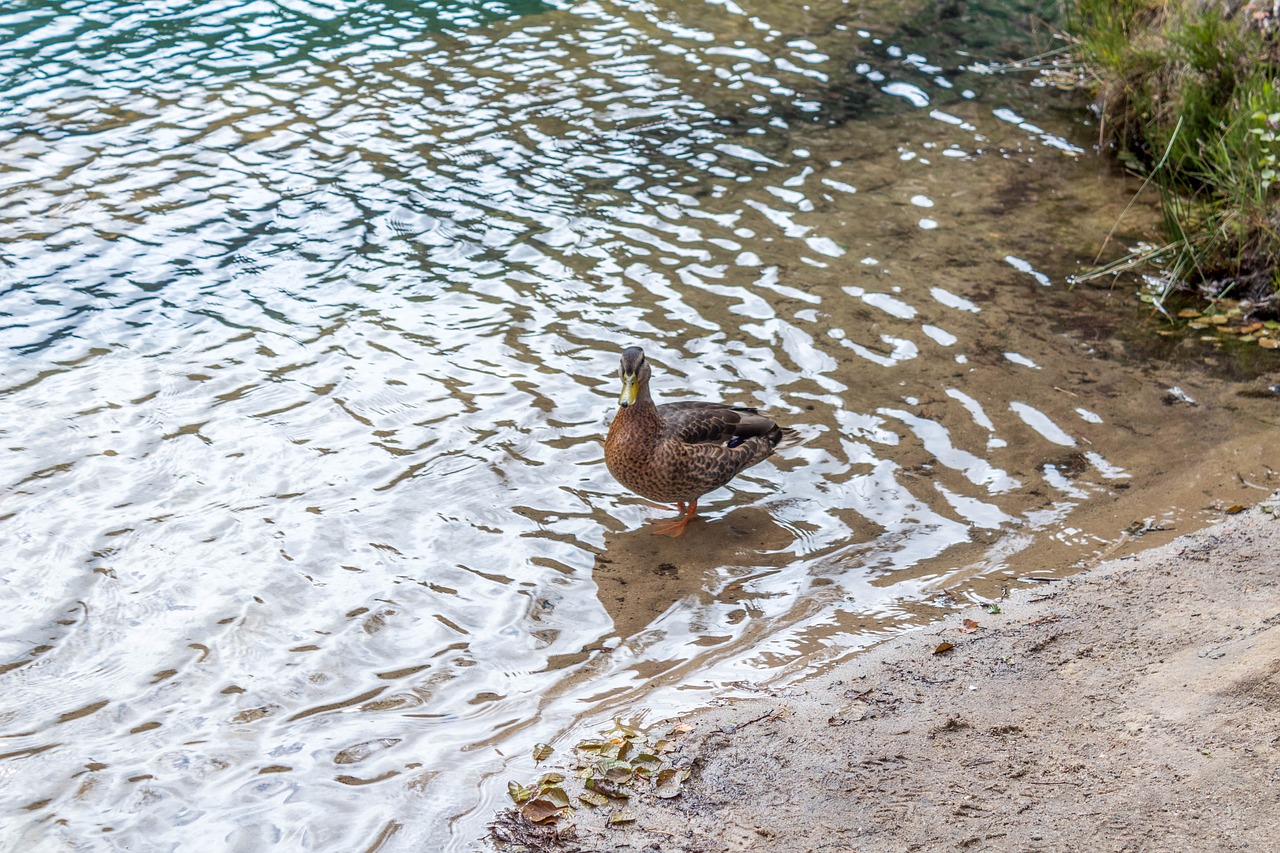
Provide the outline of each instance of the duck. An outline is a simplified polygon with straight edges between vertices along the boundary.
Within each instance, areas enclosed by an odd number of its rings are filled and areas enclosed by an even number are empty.
[[[659,504],[674,504],[676,518],[654,519],[654,533],[676,538],[681,535],[696,512],[698,501],[703,495],[730,482],[739,473],[771,456],[777,449],[800,443],[800,434],[754,409],[711,402],[678,402],[655,404],[650,388],[652,370],[641,347],[631,346],[622,351],[619,372],[622,384],[617,411],[605,438],[605,462],[612,476],[626,489]]]

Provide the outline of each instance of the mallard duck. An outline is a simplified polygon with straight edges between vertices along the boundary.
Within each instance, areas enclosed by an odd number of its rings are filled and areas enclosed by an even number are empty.
[[[699,497],[725,484],[743,470],[764,460],[780,447],[798,443],[799,435],[792,429],[783,427],[754,409],[707,402],[678,402],[655,405],[649,387],[651,369],[640,347],[629,347],[622,352],[620,370],[622,385],[618,411],[610,427],[605,443],[605,460],[610,473],[626,488],[653,501],[674,505],[678,515],[673,519],[656,519],[654,532],[673,537],[681,535],[696,510]]]

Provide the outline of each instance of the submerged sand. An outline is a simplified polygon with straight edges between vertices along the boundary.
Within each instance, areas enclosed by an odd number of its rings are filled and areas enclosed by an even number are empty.
[[[747,851],[1063,850],[1150,851],[1280,850],[1280,505],[1275,498],[1215,526],[1060,581],[1013,593],[994,614],[978,607],[885,643],[811,682],[687,717],[668,761],[692,771],[678,796],[666,800],[643,793],[561,819],[562,840],[542,849],[597,851]],[[623,808],[634,821],[614,828],[607,819]]]

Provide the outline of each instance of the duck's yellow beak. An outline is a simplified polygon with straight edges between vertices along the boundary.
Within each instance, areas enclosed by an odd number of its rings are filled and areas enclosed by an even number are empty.
[[[622,375],[622,381],[623,385],[619,398],[619,406],[625,408],[635,403],[638,395],[638,378],[635,374]]]

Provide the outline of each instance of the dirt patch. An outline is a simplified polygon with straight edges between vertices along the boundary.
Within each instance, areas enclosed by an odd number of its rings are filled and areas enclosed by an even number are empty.
[[[1271,850],[1280,826],[1280,731],[1275,710],[1280,688],[1280,510],[1275,498],[1222,524],[1043,587],[1019,591],[997,606],[960,612],[938,625],[898,637],[804,685],[686,717],[670,760],[693,771],[676,798],[631,796],[625,804],[631,822],[611,828],[607,820],[623,803],[581,809],[560,819],[574,825],[574,837],[546,849],[688,853],[706,851],[1101,850]]]

